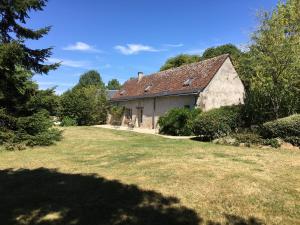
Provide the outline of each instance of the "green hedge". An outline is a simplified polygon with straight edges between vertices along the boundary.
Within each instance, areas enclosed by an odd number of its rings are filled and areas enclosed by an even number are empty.
[[[289,136],[291,137],[286,137],[283,139],[287,142],[291,143],[292,145],[300,147],[300,137],[298,136]]]
[[[288,117],[283,118],[268,122],[267,122],[262,125],[261,135],[265,138],[281,138],[286,141],[299,146],[300,132],[300,114],[295,114]]]
[[[174,108],[169,111],[163,116],[160,117],[158,121],[159,127],[159,133],[164,134],[176,136],[186,136],[193,135],[193,125],[195,117],[201,112],[199,109],[192,109],[192,110],[185,108]]]
[[[209,111],[201,113],[196,119],[194,123],[194,133],[200,137],[203,140],[209,141],[218,138],[223,137],[229,134],[237,128],[242,126],[241,111],[241,106],[226,106],[217,109],[213,109]]]
[[[274,138],[278,137],[283,138],[293,136],[300,136],[300,114],[296,114],[291,116],[272,121],[268,122],[267,122],[263,124],[262,135],[267,138]]]

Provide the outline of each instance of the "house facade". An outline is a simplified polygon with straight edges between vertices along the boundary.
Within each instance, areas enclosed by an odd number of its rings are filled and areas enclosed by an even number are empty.
[[[114,94],[111,99],[111,103],[121,106],[125,108],[125,112],[122,120],[122,126],[142,127],[140,128],[157,129],[158,118],[173,108],[199,108],[205,111],[223,106],[236,105],[244,103],[244,96],[245,92],[244,87],[236,71],[228,54],[226,54],[199,62],[185,65],[177,68],[171,69],[146,76],[142,73],[138,73],[138,78],[129,80],[124,84],[123,88]]]

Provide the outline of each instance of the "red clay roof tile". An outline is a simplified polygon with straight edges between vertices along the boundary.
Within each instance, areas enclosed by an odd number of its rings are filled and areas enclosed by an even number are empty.
[[[156,73],[142,77],[139,82],[138,79],[133,79],[126,81],[121,90],[114,94],[114,96],[110,99],[113,101],[130,99],[147,97],[151,97],[163,95],[168,95],[174,93],[187,93],[191,92],[200,91],[204,89],[208,84],[229,56],[228,54],[224,54],[210,59],[190,64],[184,65],[179,67]],[[186,82],[189,78],[192,81]],[[184,85],[185,82],[190,84],[188,85]]]

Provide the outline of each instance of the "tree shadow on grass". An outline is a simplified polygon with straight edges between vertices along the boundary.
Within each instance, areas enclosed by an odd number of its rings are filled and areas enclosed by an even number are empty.
[[[228,214],[224,214],[226,222],[225,221],[224,225],[264,225],[263,221],[254,217],[250,217],[247,219],[243,218],[239,216]],[[208,225],[222,225],[222,223],[212,221],[208,221],[207,224]]]
[[[42,168],[32,170],[24,169],[15,171],[10,169],[0,171],[0,223],[5,225],[20,224],[33,224],[50,225],[59,224],[66,225],[70,224],[79,225],[118,225],[122,224],[147,225],[165,224],[184,225],[193,225],[200,224],[203,220],[192,210],[180,205],[178,199],[173,197],[166,197],[156,192],[143,190],[134,185],[127,185],[115,180],[109,180],[93,175],[67,174],[52,170]]]
[[[56,170],[51,170],[43,168],[31,170],[26,169],[16,170],[0,170],[0,225],[32,225],[36,224],[43,225],[159,225],[199,225],[204,223],[203,219],[199,217],[195,211],[181,205],[178,199],[173,197],[166,197],[159,193],[152,191],[143,190],[134,185],[123,184],[116,180],[109,180],[93,175],[71,174],[60,173]],[[233,215],[225,215],[225,225],[263,225],[260,221],[255,218],[245,219],[241,217]],[[208,220],[207,225],[222,225],[220,223]]]

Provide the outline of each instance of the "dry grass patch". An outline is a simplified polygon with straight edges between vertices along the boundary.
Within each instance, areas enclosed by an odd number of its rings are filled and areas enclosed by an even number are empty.
[[[212,224],[246,225],[269,224],[300,224],[300,152],[291,150],[259,149],[217,145],[189,140],[178,140],[166,139],[152,135],[147,135],[89,127],[71,127],[64,130],[64,140],[53,146],[29,149],[25,151],[15,152],[0,151],[0,202],[6,204],[0,204],[0,221],[6,224],[86,224],[90,225],[103,224]],[[53,212],[60,217],[49,217]]]

